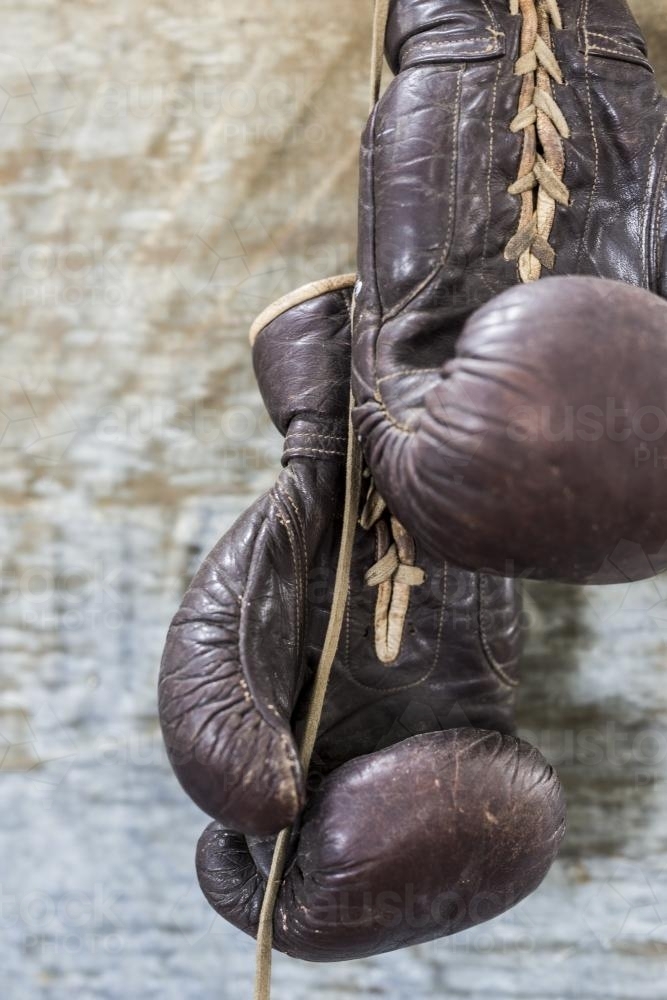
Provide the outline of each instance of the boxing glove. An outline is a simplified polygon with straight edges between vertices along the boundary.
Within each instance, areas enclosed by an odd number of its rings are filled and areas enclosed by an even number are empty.
[[[199,884],[218,913],[249,934],[256,934],[277,831],[293,824],[289,855],[272,922],[275,947],[299,958],[323,962],[361,957],[450,934],[499,914],[537,888],[554,858],[564,831],[564,802],[558,778],[539,752],[514,736],[514,707],[521,636],[520,606],[513,581],[462,570],[431,555],[389,512],[369,476],[363,479],[342,628],[309,773],[302,773],[298,753],[329,616],[341,533],[349,394],[351,286],[335,281],[297,295],[258,324],[252,353],[260,390],[274,422],[285,437],[284,468],[274,487],[241,517],[202,564],[170,628],[161,670],[159,712],[171,762],[187,793],[215,820],[202,835],[197,854]]]
[[[406,528],[432,552],[470,568],[576,583],[612,583],[651,576],[667,567],[667,265],[667,106],[650,67],[642,35],[623,0],[391,0],[386,36],[386,57],[396,75],[371,115],[362,144],[358,284],[356,289],[353,357],[354,419],[377,487]]]

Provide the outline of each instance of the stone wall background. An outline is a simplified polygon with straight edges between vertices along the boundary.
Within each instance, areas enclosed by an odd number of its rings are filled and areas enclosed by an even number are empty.
[[[279,293],[322,275],[353,270],[357,141],[365,110],[370,4],[212,0],[101,3],[97,0],[6,0],[0,54],[0,219],[3,251],[0,304],[1,534],[0,839],[0,993],[7,998],[235,1000],[252,995],[253,943],[212,917],[195,884],[192,852],[205,819],[181,793],[164,759],[155,712],[157,666],[168,621],[204,552],[274,475],[281,449],[253,385],[246,334],[252,317]],[[569,795],[570,831],[565,850],[541,891],[505,917],[462,937],[359,963],[319,967],[277,958],[275,998],[487,998],[661,1000],[667,980],[667,581],[590,592],[553,586],[530,590],[534,625],[521,708],[524,729],[558,765]],[[667,85],[667,1],[635,0]]]

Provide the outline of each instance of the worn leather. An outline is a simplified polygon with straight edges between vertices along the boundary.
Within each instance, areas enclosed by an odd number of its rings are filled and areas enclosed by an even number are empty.
[[[667,323],[665,246],[667,242],[667,106],[652,72],[641,33],[623,0],[558,0],[563,26],[550,32],[563,83],[551,81],[553,94],[570,130],[562,145],[569,204],[557,204],[549,241],[556,257],[539,282],[520,284],[517,263],[505,254],[520,221],[521,198],[507,190],[518,179],[524,136],[509,129],[518,110],[523,78],[515,73],[531,3],[521,0],[521,14],[511,14],[509,0],[392,0],[387,31],[387,58],[396,75],[370,118],[362,144],[359,247],[353,354],[354,419],[377,484],[394,513],[430,552],[474,569],[574,582],[610,583],[650,576],[667,567]]]
[[[260,332],[252,349],[259,385],[271,416],[285,438],[284,468],[274,487],[240,518],[204,562],[169,630],[160,679],[160,714],[169,757],[186,792],[215,820],[200,840],[197,863],[201,886],[217,912],[245,931],[255,935],[276,832],[296,822],[290,858],[276,908],[274,946],[299,958],[330,961],[361,957],[453,933],[504,911],[540,884],[557,851],[564,830],[564,802],[558,779],[539,752],[513,736],[520,642],[520,607],[512,581],[463,570],[432,555],[431,548],[417,543],[413,562],[424,571],[423,583],[411,586],[397,654],[391,662],[380,661],[376,647],[377,589],[364,581],[391,526],[387,511],[370,527],[357,526],[344,624],[308,780],[301,771],[297,749],[329,614],[341,528],[349,389],[351,288],[314,298],[277,317]]]

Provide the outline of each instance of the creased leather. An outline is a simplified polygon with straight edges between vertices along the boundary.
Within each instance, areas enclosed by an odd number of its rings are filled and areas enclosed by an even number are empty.
[[[195,578],[170,629],[161,671],[160,710],[166,746],[182,786],[215,821],[202,836],[197,857],[199,882],[217,912],[248,933],[255,935],[276,832],[296,820],[291,856],[276,908],[274,946],[303,959],[329,962],[369,955],[449,934],[501,913],[538,886],[554,858],[564,831],[564,800],[557,777],[538,751],[513,736],[520,642],[520,605],[513,582],[459,569],[417,543],[414,562],[425,571],[425,583],[412,588],[399,655],[391,664],[379,662],[373,641],[377,590],[363,580],[377,556],[375,531],[357,528],[345,620],[308,781],[301,772],[296,749],[307,711],[310,683],[321,652],[333,590],[345,472],[345,438],[349,386],[351,290],[328,293],[282,314],[259,333],[254,346],[254,365],[268,410],[286,439],[285,467],[274,487],[219,542]]]
[[[458,729],[411,738],[371,757],[354,759],[328,777],[310,799],[300,830],[298,850],[288,868],[275,913],[274,947],[295,957],[312,961],[339,961],[363,957],[457,933],[506,911],[540,885],[558,848],[563,833],[563,808],[559,785],[541,755],[522,741],[473,729]],[[264,888],[263,878],[244,839],[213,823],[200,838],[197,856],[200,885],[214,908],[243,931],[255,932]]]
[[[387,58],[397,74],[372,114],[362,142],[359,238],[359,283],[356,296],[353,356],[354,420],[379,489],[404,526],[434,552],[465,566],[503,574],[578,582],[611,583],[648,576],[667,568],[667,402],[664,391],[667,350],[665,166],[667,151],[667,108],[647,59],[645,42],[626,4],[620,0],[558,0],[564,28],[552,31],[553,49],[565,79],[552,90],[571,133],[563,142],[569,205],[558,204],[550,237],[556,261],[538,284],[519,285],[517,265],[504,254],[518,226],[521,199],[507,190],[517,179],[523,139],[508,127],[518,112],[522,78],[515,74],[523,21],[504,0],[393,0],[387,32]],[[456,44],[462,33],[499,42],[485,57],[462,55]],[[414,53],[433,39],[435,58],[416,62]],[[514,432],[533,420],[522,448]],[[589,420],[597,419],[602,432],[591,438]],[[609,424],[607,409],[627,411]]]

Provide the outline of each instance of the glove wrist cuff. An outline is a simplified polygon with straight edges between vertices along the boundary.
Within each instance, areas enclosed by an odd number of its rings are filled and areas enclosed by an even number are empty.
[[[308,458],[341,462],[345,460],[347,441],[347,424],[345,420],[323,421],[314,418],[300,417],[292,421],[286,436],[282,460],[283,465],[287,465],[293,458]]]

